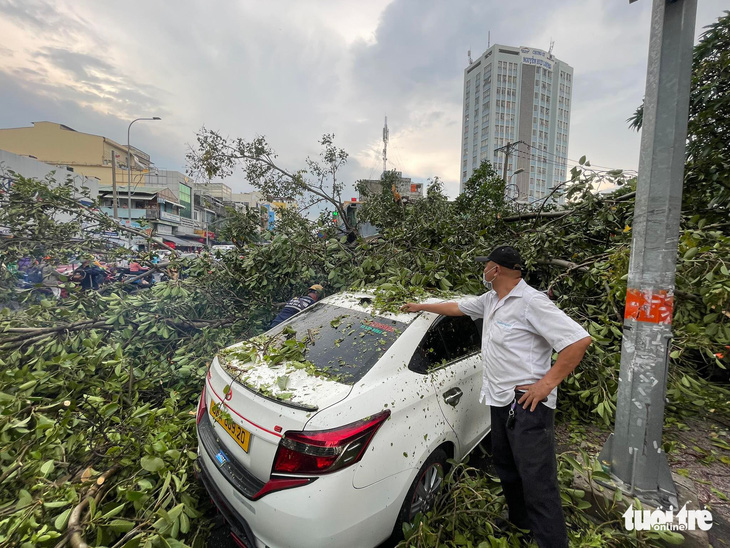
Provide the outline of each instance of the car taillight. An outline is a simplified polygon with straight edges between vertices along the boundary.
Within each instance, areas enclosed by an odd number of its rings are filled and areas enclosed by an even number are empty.
[[[199,424],[207,409],[206,394],[207,390],[206,384],[204,384],[202,393],[199,402],[197,410],[196,419],[196,424]]]
[[[316,474],[329,473],[351,465],[359,461],[376,432],[390,415],[390,410],[386,410],[362,420],[334,429],[318,431],[287,431],[279,443],[271,474]]]

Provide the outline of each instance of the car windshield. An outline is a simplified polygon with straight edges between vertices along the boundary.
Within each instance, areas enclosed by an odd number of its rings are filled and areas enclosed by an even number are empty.
[[[305,358],[314,364],[316,370],[345,384],[354,384],[366,374],[405,329],[406,324],[364,312],[327,304],[318,303],[295,316],[290,322],[276,327],[268,334],[274,336],[287,329],[293,330],[298,340],[307,339]]]

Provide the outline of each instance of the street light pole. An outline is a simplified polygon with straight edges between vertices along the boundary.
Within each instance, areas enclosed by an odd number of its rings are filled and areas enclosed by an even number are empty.
[[[127,168],[128,182],[127,186],[128,194],[128,227],[131,228],[131,170],[131,156],[130,135],[131,127],[135,122],[143,120],[152,121],[161,120],[161,118],[156,116],[149,118],[138,118],[129,123],[128,129],[127,150]],[[131,233],[129,236],[129,246],[131,250]]]
[[[516,170],[511,174],[509,176],[505,182],[505,193],[506,193],[511,181],[512,177],[521,173],[524,172],[524,168],[520,168]],[[516,201],[519,197],[519,188],[518,186],[515,190],[515,199]]]

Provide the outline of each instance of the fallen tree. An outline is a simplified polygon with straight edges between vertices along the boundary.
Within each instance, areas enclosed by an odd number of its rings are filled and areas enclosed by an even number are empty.
[[[361,218],[382,228],[378,239],[349,239],[324,219],[313,223],[289,211],[265,245],[252,244],[252,218],[233,219],[230,229],[245,252],[225,255],[219,263],[205,258],[182,264],[189,278],[159,283],[147,291],[130,294],[114,287],[107,293],[77,291],[69,285],[70,297],[58,302],[30,291],[21,299],[13,292],[3,269],[4,297],[12,296],[14,307],[0,310],[0,442],[0,545],[52,546],[72,542],[111,546],[202,546],[207,532],[206,496],[192,478],[197,446],[194,430],[195,404],[210,360],[223,347],[263,330],[275,313],[275,305],[321,282],[329,294],[345,288],[375,288],[377,306],[395,308],[408,298],[482,292],[481,267],[473,259],[506,242],[519,247],[525,257],[529,283],[552,294],[559,305],[589,330],[595,342],[579,370],[561,385],[559,418],[577,432],[585,424],[610,424],[614,415],[633,212],[633,181],[619,174],[576,168],[561,196],[566,208],[526,212],[504,198],[504,184],[486,163],[456,201],[450,203],[435,180],[423,200],[397,204],[389,188],[369,198]],[[688,186],[680,233],[675,312],[667,395],[667,421],[677,425],[690,416],[729,424],[727,378],[730,349],[730,235],[722,189],[707,178],[696,187]],[[461,543],[520,544],[519,536],[495,530],[487,516],[496,509],[500,487],[484,475],[463,469],[432,516],[419,520],[408,532],[408,543],[426,545],[459,538]],[[581,513],[587,501],[569,483],[576,468],[600,475],[589,459],[560,458],[560,473],[567,516],[574,535],[598,545],[653,545],[661,540],[655,535],[629,536],[609,516],[598,526]],[[53,235],[52,255],[84,252],[91,243],[63,241],[76,228],[53,225],[53,194],[44,194],[43,213],[23,225],[28,231],[5,249],[17,256],[49,254],[41,230]],[[614,195],[598,196],[591,191],[600,177],[612,179],[621,187]],[[701,458],[730,461],[730,452],[717,437],[717,451]],[[226,164],[226,148],[206,159]],[[104,489],[86,490],[103,476]],[[664,447],[671,455],[682,448],[669,444]],[[67,212],[71,204],[59,200],[59,208]],[[333,150],[334,168],[343,156]],[[274,176],[264,162],[262,176]],[[274,158],[268,147],[260,152]]]
[[[571,213],[560,216],[510,220],[513,205],[490,195],[488,176],[473,193],[480,205],[462,199],[450,203],[435,183],[425,198],[405,206],[395,204],[387,192],[372,198],[362,214],[377,226],[385,227],[377,239],[348,241],[328,223],[314,224],[298,215],[287,216],[267,245],[246,245],[244,253],[227,254],[220,262],[203,258],[184,264],[188,278],[160,283],[143,292],[81,292],[70,288],[70,297],[59,303],[30,295],[19,309],[0,314],[0,397],[7,412],[0,417],[0,432],[5,450],[0,479],[0,543],[55,544],[66,538],[106,545],[140,544],[202,545],[208,521],[200,519],[204,496],[192,478],[195,458],[194,409],[207,364],[220,348],[265,329],[279,303],[318,281],[331,293],[349,287],[376,287],[378,307],[394,307],[415,296],[481,292],[481,269],[473,258],[504,242],[520,247],[527,262],[530,283],[553,294],[559,305],[587,327],[595,342],[581,369],[563,385],[559,411],[564,421],[610,423],[614,413],[633,198],[595,197],[591,192],[592,176],[577,171],[568,197]],[[730,345],[729,319],[725,314],[729,286],[723,260],[730,252],[730,237],[695,215],[684,217],[678,271],[678,291],[667,410],[674,418],[722,407],[728,393],[705,379],[726,371],[725,345]],[[85,485],[116,465],[121,467],[100,495],[79,497]],[[575,528],[588,527],[577,512],[569,514]],[[88,499],[88,519],[72,512]]]

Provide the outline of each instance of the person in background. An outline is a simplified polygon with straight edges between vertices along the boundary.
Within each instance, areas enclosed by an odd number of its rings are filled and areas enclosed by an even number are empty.
[[[17,271],[20,272],[24,272],[30,268],[31,267],[33,262],[33,258],[29,257],[23,257],[17,261]]]
[[[94,257],[88,257],[83,259],[82,264],[74,271],[74,279],[79,282],[83,290],[98,289],[103,282],[105,276],[103,270],[92,262]]]
[[[37,259],[32,259],[31,263],[26,269],[24,275],[24,281],[29,284],[33,285],[42,284],[43,280],[42,267]]]
[[[95,289],[94,284],[92,268],[90,259],[87,258],[82,260],[81,265],[75,269],[72,279],[80,284],[83,290]]]
[[[59,284],[61,281],[61,276],[53,266],[47,262],[51,257],[46,257],[41,261],[42,283],[43,287],[48,288],[56,299],[60,299],[61,295],[61,291]]]
[[[323,285],[315,284],[309,287],[307,295],[290,299],[276,317],[272,321],[268,328],[270,329],[283,322],[299,312],[305,309],[321,299],[324,295]]]

